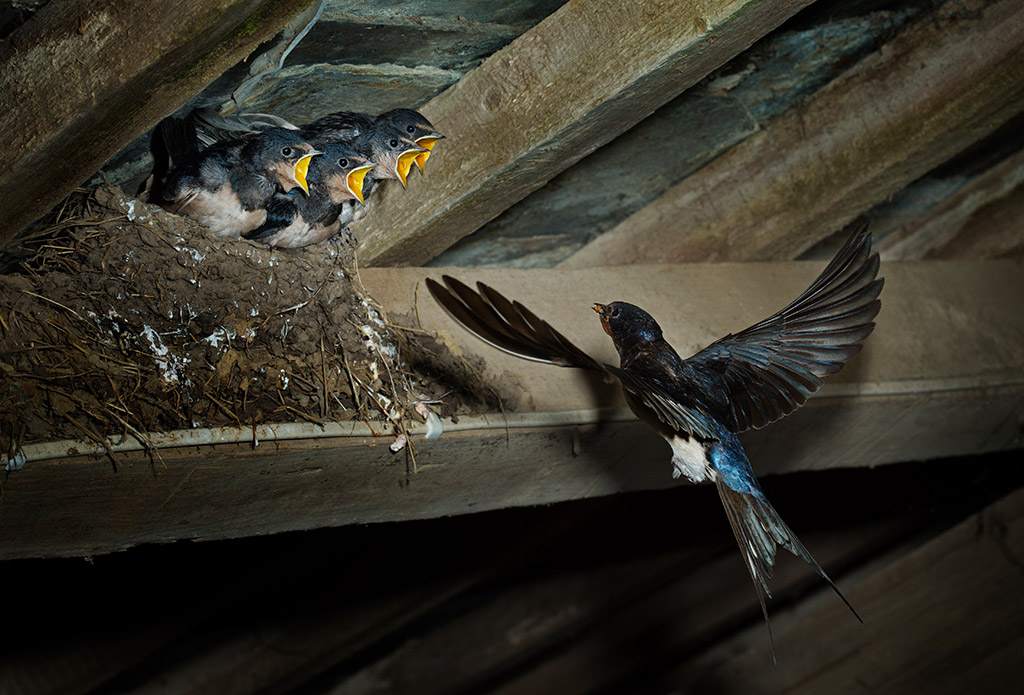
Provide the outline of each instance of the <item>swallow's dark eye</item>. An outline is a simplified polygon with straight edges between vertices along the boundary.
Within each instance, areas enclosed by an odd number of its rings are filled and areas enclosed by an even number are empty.
[[[341,168],[347,168],[349,164],[348,160],[346,158],[342,158],[338,160],[338,166]]]
[[[611,318],[618,318],[620,314],[620,311],[618,307],[617,307],[612,310],[611,314]]]
[[[406,128],[407,133],[411,134],[415,132],[415,127],[409,124]]]
[[[290,157],[293,153],[293,151],[291,147],[286,146],[281,149],[281,152],[282,156],[286,157]]]
[[[392,138],[389,142],[389,146],[392,148],[397,148],[400,142],[396,139]]]

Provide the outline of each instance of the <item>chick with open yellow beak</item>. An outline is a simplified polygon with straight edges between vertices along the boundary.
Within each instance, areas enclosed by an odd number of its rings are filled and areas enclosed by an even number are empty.
[[[353,149],[367,157],[377,166],[370,175],[374,180],[398,179],[405,188],[407,184],[408,173],[417,156],[427,150],[405,136],[392,124],[378,119],[371,128],[358,136],[352,144]]]
[[[417,111],[410,109],[395,109],[379,115],[376,121],[388,123],[396,127],[403,135],[425,150],[415,157],[415,162],[421,173],[437,141],[445,137],[437,131],[427,118]]]

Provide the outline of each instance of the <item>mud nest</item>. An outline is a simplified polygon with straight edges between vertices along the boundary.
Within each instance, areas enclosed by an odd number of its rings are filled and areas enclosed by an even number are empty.
[[[147,447],[150,432],[229,425],[252,426],[268,422],[365,420],[380,434],[401,433],[416,417],[411,404],[435,395],[436,388],[405,371],[398,353],[402,338],[388,323],[382,309],[361,289],[349,244],[331,243],[296,251],[273,250],[244,241],[220,241],[189,220],[134,200],[113,187],[76,192],[56,213],[48,225],[5,252],[6,271],[0,278],[0,443],[11,460],[23,444],[69,438],[104,444],[108,437],[134,438]]]

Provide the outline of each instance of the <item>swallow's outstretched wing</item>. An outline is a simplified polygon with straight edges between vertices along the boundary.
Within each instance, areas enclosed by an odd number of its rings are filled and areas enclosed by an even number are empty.
[[[792,412],[804,403],[822,384],[821,378],[839,371],[846,361],[860,351],[862,342],[873,330],[875,317],[879,311],[883,280],[876,278],[879,268],[879,255],[871,250],[871,238],[862,224],[853,234],[815,281],[792,303],[768,318],[738,333],[725,336],[686,360],[687,365],[710,378],[718,378],[724,382],[729,402],[728,413],[716,413],[734,433],[762,427]]]
[[[673,396],[671,387],[637,373],[598,362],[574,344],[562,334],[519,302],[510,300],[486,284],[478,282],[475,290],[451,276],[442,276],[444,285],[430,278],[426,280],[427,288],[438,303],[467,330],[493,347],[520,358],[553,365],[597,371],[616,379],[627,393],[647,407],[672,430],[695,435],[703,439],[713,438],[713,429],[698,408]]]

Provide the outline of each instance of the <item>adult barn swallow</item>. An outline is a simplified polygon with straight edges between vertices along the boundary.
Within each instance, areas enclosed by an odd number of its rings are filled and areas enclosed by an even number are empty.
[[[392,124],[419,146],[426,149],[414,159],[419,169],[423,173],[425,164],[430,155],[433,148],[437,141],[444,138],[423,115],[413,109],[394,109],[378,116],[376,120]]]
[[[308,194],[306,174],[311,159],[319,153],[293,130],[272,128],[258,134],[220,142],[203,150],[188,120],[169,118],[159,124],[156,134],[164,140],[171,164],[170,169],[155,191],[154,200],[170,211],[193,217],[219,236],[236,237],[261,225],[266,217],[265,206],[276,192],[286,192],[298,187]]]
[[[362,202],[364,176],[376,166],[344,144],[325,146],[322,155],[313,160],[308,171],[309,195],[303,195],[298,190],[274,195],[266,206],[267,219],[261,226],[241,236],[260,241],[270,246],[293,248],[308,246],[332,238],[342,227],[338,217],[347,202],[355,200]]]
[[[871,238],[863,226],[854,233],[810,287],[784,309],[738,333],[725,336],[684,361],[666,340],[657,321],[641,308],[622,301],[593,305],[620,356],[620,367],[600,364],[520,303],[509,300],[487,285],[478,282],[476,291],[453,278],[443,276],[446,287],[429,278],[426,285],[439,304],[468,331],[500,350],[529,360],[599,371],[619,381],[630,410],[667,440],[672,448],[673,477],[684,475],[693,482],[714,481],[756,589],[774,651],[766,605],[778,545],[806,561],[831,587],[860,621],[855,610],[764,496],[736,434],[751,428],[759,428],[794,411],[823,384],[820,378],[838,371],[873,330],[883,281],[876,278],[880,259],[871,250]]]

